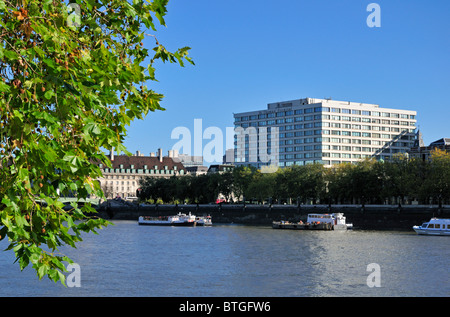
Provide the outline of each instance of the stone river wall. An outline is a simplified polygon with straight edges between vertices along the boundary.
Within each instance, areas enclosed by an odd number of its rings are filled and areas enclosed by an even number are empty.
[[[98,208],[100,217],[111,220],[137,220],[139,216],[169,216],[179,212],[190,213],[200,216],[211,215],[214,224],[224,224],[271,225],[273,221],[286,220],[291,221],[306,220],[307,213],[334,213],[339,212],[344,213],[348,223],[353,223],[354,229],[376,230],[411,229],[413,225],[418,225],[433,217],[450,218],[450,205],[445,205],[440,207],[435,205],[407,205],[403,206],[391,205],[303,205],[299,206],[295,205],[220,205],[211,204],[207,205],[139,205],[125,202],[107,201]]]

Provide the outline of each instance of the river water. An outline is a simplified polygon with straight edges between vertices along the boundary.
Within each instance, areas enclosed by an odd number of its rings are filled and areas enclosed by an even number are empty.
[[[293,231],[275,230],[270,227],[235,225],[215,225],[211,227],[154,227],[140,226],[134,221],[115,221],[114,225],[99,231],[99,235],[87,234],[76,249],[66,247],[59,250],[73,259],[79,266],[80,287],[64,287],[45,278],[40,282],[31,266],[21,272],[17,263],[13,265],[14,255],[9,251],[0,253],[0,296],[121,296],[184,297],[267,297],[366,296],[370,297],[387,296],[450,296],[450,237],[438,237],[418,236],[412,231]],[[369,265],[375,263],[380,270],[371,270]],[[2,240],[0,247],[4,251],[8,243]],[[368,280],[380,283],[370,288]]]

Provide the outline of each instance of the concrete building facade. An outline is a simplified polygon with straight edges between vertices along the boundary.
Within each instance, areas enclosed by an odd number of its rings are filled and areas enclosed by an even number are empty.
[[[328,166],[346,162],[353,163],[366,158],[372,158],[388,160],[396,153],[407,153],[414,144],[417,111],[383,108],[375,104],[371,104],[323,99],[306,98],[268,104],[267,109],[234,114],[235,134],[234,165],[253,165],[259,167],[275,164],[280,167],[318,163]],[[261,160],[264,155],[269,155],[270,161],[266,159]]]

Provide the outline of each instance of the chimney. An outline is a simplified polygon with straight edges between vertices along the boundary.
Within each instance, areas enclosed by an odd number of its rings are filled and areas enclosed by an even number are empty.
[[[155,157],[155,152],[151,152],[150,155],[150,157]]]
[[[136,156],[140,157],[139,156],[141,155],[140,152],[141,151],[136,151]]]
[[[114,148],[112,148],[110,152],[110,160],[113,161],[114,161]]]
[[[161,162],[163,162],[163,157],[162,150],[160,147],[158,150],[158,155],[160,163]]]

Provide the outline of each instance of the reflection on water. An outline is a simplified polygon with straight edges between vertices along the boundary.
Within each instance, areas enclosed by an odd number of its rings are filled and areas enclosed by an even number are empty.
[[[274,230],[268,227],[258,227],[235,225],[216,225],[210,228],[143,227],[132,221],[116,221],[115,225],[100,231],[100,235],[88,235],[77,249],[67,248],[61,250],[81,266],[81,288],[65,288],[46,279],[38,281],[31,267],[20,272],[17,264],[13,265],[14,255],[9,252],[0,253],[0,271],[1,296],[216,296],[268,296],[281,297],[304,296],[450,296],[450,290],[448,262],[450,258],[450,238],[418,236],[413,232],[347,231],[294,231]],[[371,263],[379,263],[381,270],[381,288],[369,288],[366,283],[369,273],[366,266]],[[0,248],[6,248],[8,242],[2,241]]]

